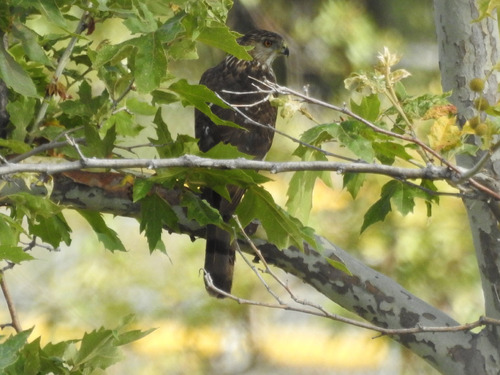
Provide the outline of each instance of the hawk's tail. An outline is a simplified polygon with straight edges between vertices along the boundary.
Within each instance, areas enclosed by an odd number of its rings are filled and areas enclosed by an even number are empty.
[[[207,225],[207,237],[204,269],[206,273],[208,273],[215,287],[229,293],[231,292],[235,259],[235,250],[232,248],[230,234],[222,229],[214,225]],[[205,285],[209,294],[218,298],[224,298],[224,296],[210,288],[205,279]]]

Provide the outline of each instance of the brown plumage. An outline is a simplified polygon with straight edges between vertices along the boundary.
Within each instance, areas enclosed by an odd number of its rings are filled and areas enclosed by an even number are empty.
[[[250,61],[240,60],[230,54],[218,65],[207,70],[202,76],[200,82],[218,94],[226,101],[235,106],[253,120],[259,123],[275,128],[277,109],[270,104],[267,93],[255,93],[260,88],[266,90],[265,86],[260,84],[255,80],[277,82],[271,65],[278,55],[288,55],[289,51],[282,37],[275,33],[263,30],[253,30],[237,40],[239,44],[253,46],[249,53],[254,59]],[[232,109],[224,108],[212,105],[212,112],[221,118],[238,124],[242,129],[214,124],[208,117],[199,111],[195,110],[195,135],[199,140],[198,144],[201,151],[206,152],[220,142],[232,144],[241,152],[251,155],[256,159],[263,159],[271,146],[274,134],[273,130],[254,125],[243,116]],[[216,287],[227,292],[231,291],[235,257],[235,250],[232,245],[229,233],[213,225],[208,225],[205,264],[204,269],[209,274]],[[230,185],[228,187],[231,198],[231,203],[210,189],[205,189],[203,196],[213,207],[217,208],[225,221],[229,221],[244,193],[243,189]],[[240,95],[224,92],[224,90],[235,92],[253,92],[252,94]],[[224,297],[208,289],[209,293],[220,298]]]

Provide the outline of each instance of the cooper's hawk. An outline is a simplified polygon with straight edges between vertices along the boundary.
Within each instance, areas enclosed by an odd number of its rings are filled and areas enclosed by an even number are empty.
[[[256,159],[263,159],[272,144],[274,132],[270,127],[274,128],[278,110],[269,103],[269,93],[257,92],[261,90],[268,90],[261,82],[268,81],[277,82],[271,65],[278,55],[288,55],[289,51],[282,37],[275,33],[263,30],[253,30],[237,40],[239,44],[253,47],[248,53],[254,58],[250,61],[242,60],[230,55],[216,66],[207,70],[201,77],[200,84],[205,85],[254,121],[269,127],[259,127],[232,109],[212,105],[211,111],[222,119],[234,122],[244,129],[214,124],[208,117],[199,111],[195,110],[195,135],[199,140],[198,144],[201,151],[206,152],[220,142],[228,143],[237,147],[239,151],[251,155]],[[223,291],[230,292],[232,284],[235,256],[235,250],[232,245],[229,233],[213,225],[207,225],[206,253],[204,269],[210,276],[215,286]],[[230,202],[208,188],[204,191],[203,196],[212,206],[218,209],[224,221],[229,221],[245,190],[229,184],[228,188],[231,198]],[[220,298],[224,296],[207,288],[210,294]],[[234,94],[237,93],[252,93],[250,94]]]

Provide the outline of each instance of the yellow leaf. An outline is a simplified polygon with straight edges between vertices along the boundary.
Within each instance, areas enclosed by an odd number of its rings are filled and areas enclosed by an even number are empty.
[[[429,136],[429,142],[431,147],[435,150],[439,151],[443,150],[445,151],[453,148],[459,145],[460,143],[462,133],[456,123],[456,117],[443,116],[436,119],[431,127]]]

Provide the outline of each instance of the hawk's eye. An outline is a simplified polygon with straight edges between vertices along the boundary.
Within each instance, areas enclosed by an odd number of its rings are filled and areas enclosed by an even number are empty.
[[[263,45],[268,48],[272,46],[273,42],[271,40],[267,39],[263,41]]]

